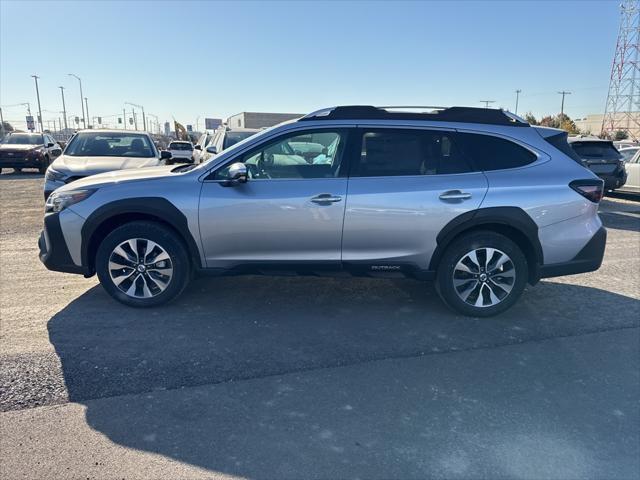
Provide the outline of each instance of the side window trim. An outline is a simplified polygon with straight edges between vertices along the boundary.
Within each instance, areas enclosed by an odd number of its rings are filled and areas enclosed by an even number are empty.
[[[339,169],[339,175],[334,179],[343,179],[348,178],[349,169],[351,162],[349,161],[348,148],[354,135],[353,133],[356,129],[355,125],[330,125],[326,126],[305,126],[304,128],[287,130],[271,137],[258,144],[238,152],[223,163],[217,165],[207,172],[203,179],[204,182],[219,183],[225,182],[225,179],[217,179],[213,178],[217,171],[221,170],[238,161],[243,157],[253,154],[270,146],[277,143],[288,136],[302,135],[306,133],[325,131],[333,131],[337,132],[345,137],[344,142],[345,146],[341,151],[341,163]],[[251,181],[289,181],[294,180],[301,181],[318,180],[314,178],[301,178],[283,179],[276,178],[272,179],[255,179]],[[331,180],[331,178],[327,178],[324,180]]]

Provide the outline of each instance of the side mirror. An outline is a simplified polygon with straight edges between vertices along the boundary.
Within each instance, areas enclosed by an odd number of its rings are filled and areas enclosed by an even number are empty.
[[[218,149],[214,146],[212,145],[208,147],[207,146],[206,151],[207,153],[214,154],[214,155],[218,153],[217,150]]]
[[[168,160],[172,158],[172,155],[170,151],[164,150],[160,152],[160,159],[163,160]]]
[[[239,184],[246,183],[248,179],[247,169],[246,164],[239,162],[232,164],[229,168],[229,176],[226,185],[230,186]]]
[[[196,150],[202,150],[202,149],[201,145],[195,145],[194,148]]]
[[[54,145],[54,143],[48,143],[47,146],[49,148],[53,147]]]

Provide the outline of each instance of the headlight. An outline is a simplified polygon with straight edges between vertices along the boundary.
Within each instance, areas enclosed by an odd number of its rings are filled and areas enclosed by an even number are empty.
[[[49,167],[46,172],[45,176],[45,180],[52,181],[61,181],[65,178],[65,174],[62,173],[55,170],[50,167]]]
[[[80,189],[78,190],[72,190],[57,192],[59,191],[54,191],[47,200],[45,206],[45,213],[54,212],[59,212],[70,206],[80,202],[86,199],[94,193],[95,193],[96,189]]]

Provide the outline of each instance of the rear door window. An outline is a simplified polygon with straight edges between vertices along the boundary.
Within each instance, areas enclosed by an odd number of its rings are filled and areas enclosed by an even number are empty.
[[[464,173],[471,171],[470,165],[464,157],[455,140],[455,133],[446,131],[411,129],[367,129],[362,132],[359,161],[350,175],[356,177],[402,176],[430,175]]]
[[[476,169],[483,171],[489,171],[522,167],[534,162],[538,158],[534,153],[519,145],[511,141],[501,138],[489,135],[466,133],[459,133],[457,137],[465,153],[472,161]]]

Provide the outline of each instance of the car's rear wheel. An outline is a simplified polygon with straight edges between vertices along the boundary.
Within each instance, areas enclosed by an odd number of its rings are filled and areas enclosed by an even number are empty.
[[[523,292],[528,276],[528,268],[526,258],[520,248],[511,240],[503,235],[488,231],[477,231],[463,236],[453,242],[443,255],[437,273],[437,289],[446,304],[455,310],[465,315],[477,317],[488,317],[504,312],[516,302]]]
[[[158,223],[144,221],[128,223],[114,230],[103,240],[98,249],[96,257],[96,269],[100,282],[108,293],[117,300],[127,305],[135,307],[150,307],[163,304],[176,298],[185,288],[190,278],[190,263],[186,248],[177,234],[170,229]]]

